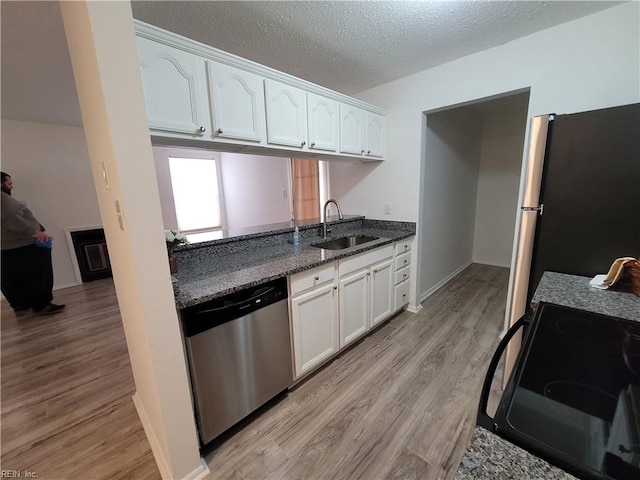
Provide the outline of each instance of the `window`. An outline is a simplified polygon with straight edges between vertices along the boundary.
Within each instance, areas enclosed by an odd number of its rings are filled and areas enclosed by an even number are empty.
[[[215,159],[188,158],[169,156],[169,165],[178,229],[183,232],[192,232],[218,230],[222,228],[219,181],[217,163]]]

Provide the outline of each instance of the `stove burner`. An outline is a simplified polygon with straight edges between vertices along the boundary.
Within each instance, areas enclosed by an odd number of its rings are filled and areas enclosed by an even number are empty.
[[[568,338],[573,341],[598,350],[617,355],[622,353],[621,345],[627,333],[625,330],[612,323],[604,323],[598,319],[579,317],[567,317],[559,320],[556,325],[559,331]]]

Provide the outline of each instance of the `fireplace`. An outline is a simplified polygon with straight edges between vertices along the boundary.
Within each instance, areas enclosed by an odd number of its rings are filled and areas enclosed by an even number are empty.
[[[70,232],[74,250],[83,283],[112,276],[110,263],[104,231],[101,227],[96,229],[74,231]]]

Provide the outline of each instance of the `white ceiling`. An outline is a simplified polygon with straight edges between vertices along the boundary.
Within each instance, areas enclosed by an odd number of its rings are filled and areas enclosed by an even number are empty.
[[[135,18],[312,82],[349,95],[515,39],[622,3],[606,1],[446,1],[435,1],[160,1],[132,1],[132,10]],[[2,118],[72,125],[82,125],[58,2],[17,2],[1,1]]]

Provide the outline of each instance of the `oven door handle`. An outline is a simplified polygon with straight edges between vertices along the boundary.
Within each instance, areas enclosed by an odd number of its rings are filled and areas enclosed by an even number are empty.
[[[476,424],[493,432],[497,428],[494,419],[488,415],[486,411],[492,382],[499,362],[505,349],[512,338],[522,327],[531,323],[532,312],[527,312],[524,316],[519,319],[507,332],[500,342],[491,360],[483,385],[478,409],[477,420]]]

